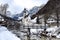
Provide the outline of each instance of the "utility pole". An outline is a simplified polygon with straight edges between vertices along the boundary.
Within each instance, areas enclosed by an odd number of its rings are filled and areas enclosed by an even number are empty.
[[[27,39],[30,40],[30,28],[28,27]]]
[[[39,16],[37,15],[36,23],[39,24],[40,23],[39,20]]]
[[[44,19],[44,24],[45,26],[44,31],[46,31],[46,16]]]

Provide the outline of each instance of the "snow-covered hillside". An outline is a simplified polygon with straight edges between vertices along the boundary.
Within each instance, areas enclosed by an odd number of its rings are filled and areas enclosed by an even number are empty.
[[[22,11],[21,13],[17,14],[15,14],[13,18],[16,19],[20,19],[18,18],[23,17],[24,12],[28,12],[28,13],[30,16],[36,13],[36,11],[37,13],[39,9],[42,9],[40,7],[36,6],[34,7],[28,11],[27,9]]]
[[[29,10],[29,14],[34,14],[40,10],[38,9],[42,9],[38,6],[37,6],[33,7],[33,8]]]
[[[23,16],[24,13],[29,11],[24,9],[22,12],[14,15],[13,18],[19,20],[17,19],[21,19]],[[21,17],[21,18],[20,18],[20,17]]]
[[[9,31],[8,30],[6,27],[2,26],[0,26],[0,40],[20,40],[17,36]]]

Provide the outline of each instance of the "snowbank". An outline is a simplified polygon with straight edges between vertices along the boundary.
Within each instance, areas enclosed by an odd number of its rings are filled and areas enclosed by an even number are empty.
[[[48,32],[52,32],[53,33],[59,28],[57,27],[50,27],[52,28],[47,28],[46,31]]]
[[[31,33],[35,33],[44,31],[44,29],[31,29],[31,31],[30,29]]]
[[[52,28],[47,28],[46,32],[47,31],[48,32],[47,36],[56,36],[56,38],[60,38],[60,32],[59,34],[60,30],[60,27],[50,27]]]
[[[60,38],[60,34],[56,36],[56,38]]]
[[[6,27],[0,26],[0,40],[20,40],[17,36],[9,31],[8,30]]]
[[[46,31],[48,32],[47,35],[48,36],[52,36],[50,35],[55,36],[58,35],[54,32],[59,28],[57,27],[49,27],[51,28],[47,28]]]

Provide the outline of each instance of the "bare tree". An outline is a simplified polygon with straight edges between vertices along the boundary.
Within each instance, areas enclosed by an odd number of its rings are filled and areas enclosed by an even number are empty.
[[[8,9],[8,4],[3,4],[5,5],[0,5],[0,14],[6,15],[7,7]]]

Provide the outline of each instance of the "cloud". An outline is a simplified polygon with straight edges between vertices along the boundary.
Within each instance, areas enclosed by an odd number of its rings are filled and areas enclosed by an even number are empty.
[[[36,5],[34,3],[32,0],[14,0],[14,3],[19,6],[30,9],[31,8]]]
[[[35,6],[41,6],[39,5],[44,4],[48,1],[46,0],[0,0],[0,4],[3,3],[1,4],[8,3],[9,4],[9,8],[8,11],[9,9],[12,13],[17,12],[15,13],[20,12],[25,8],[29,9],[28,10]]]
[[[14,2],[15,4],[20,6],[23,7],[30,9],[35,6],[41,6],[39,5],[43,4],[47,2],[47,0],[14,0]]]
[[[30,9],[35,6],[40,6],[42,4],[41,1],[37,0],[39,1],[35,0],[14,0],[14,2],[15,4],[21,6],[19,7],[23,7],[29,9]]]

